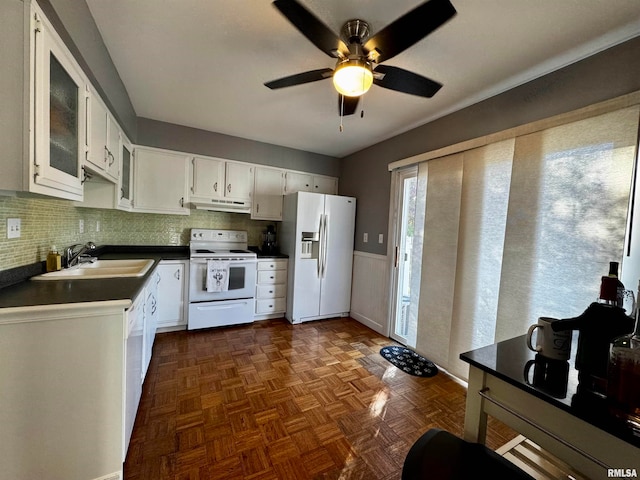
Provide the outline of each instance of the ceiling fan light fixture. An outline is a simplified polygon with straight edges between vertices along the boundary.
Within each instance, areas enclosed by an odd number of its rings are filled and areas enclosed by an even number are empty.
[[[373,75],[370,66],[364,61],[356,59],[351,59],[339,63],[336,68],[333,75],[333,82],[334,86],[339,93],[348,97],[357,97],[362,95],[369,90],[373,83]]]

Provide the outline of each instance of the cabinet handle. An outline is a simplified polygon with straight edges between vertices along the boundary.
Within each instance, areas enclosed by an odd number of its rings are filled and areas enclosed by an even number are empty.
[[[115,157],[114,156],[107,147],[107,156],[111,158],[111,161],[109,162],[109,166],[112,166],[115,161]]]
[[[270,295],[271,294],[275,292],[272,290],[269,291]]]
[[[270,279],[274,279],[275,277],[274,276],[270,276]]]
[[[184,207],[184,197],[181,197],[180,202],[180,206],[183,207]]]
[[[230,194],[231,190],[231,184],[229,183],[227,187],[227,190]]]
[[[176,279],[180,280],[181,275],[180,274],[180,269],[176,270],[176,271],[174,275]]]
[[[215,182],[213,186],[214,192],[217,192],[217,182]]]
[[[124,190],[123,188],[119,189],[121,190],[121,197],[119,198],[124,199]]]

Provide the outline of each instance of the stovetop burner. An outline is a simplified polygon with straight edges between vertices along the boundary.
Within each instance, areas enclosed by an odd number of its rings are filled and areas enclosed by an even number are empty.
[[[256,258],[256,253],[248,250],[247,241],[247,231],[241,231],[221,230],[199,229],[191,229],[190,255],[192,258],[205,259],[210,258],[229,259],[233,260],[250,259]]]

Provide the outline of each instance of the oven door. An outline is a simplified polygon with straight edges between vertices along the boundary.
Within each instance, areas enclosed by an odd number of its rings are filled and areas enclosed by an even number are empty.
[[[231,260],[229,266],[229,282],[227,291],[217,292],[207,292],[206,284],[207,262],[207,258],[191,258],[190,265],[189,302],[203,302],[235,299],[254,298],[255,296],[257,269],[257,260],[253,259]]]

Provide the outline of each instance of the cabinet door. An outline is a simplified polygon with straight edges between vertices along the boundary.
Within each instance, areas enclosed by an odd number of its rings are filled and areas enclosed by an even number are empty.
[[[34,156],[31,168],[33,173],[30,177],[30,191],[75,200],[82,200],[82,164],[86,142],[86,81],[75,61],[44,16],[32,6],[34,24],[32,30],[33,47],[35,122],[34,133]]]
[[[286,179],[285,194],[289,194],[294,193],[300,191],[313,191],[313,176],[309,174],[305,174],[294,172],[286,172]]]
[[[225,161],[211,158],[194,157],[192,161],[192,184],[191,191],[193,197],[199,197],[207,199],[216,198],[223,198],[226,186],[225,183]]]
[[[158,285],[158,327],[169,327],[185,325],[186,321],[184,314],[186,267],[186,261],[163,261],[157,268],[160,278],[160,282]]]
[[[101,100],[97,97],[97,93],[89,89],[88,113],[87,111],[89,131],[88,134],[88,142],[86,157],[86,163],[89,168],[95,169],[100,172],[104,172],[106,165],[107,124],[107,119],[108,115],[107,110]]]
[[[189,209],[185,207],[188,188],[188,156],[162,150],[142,148],[137,147],[134,152],[134,186],[133,211],[152,213],[180,214],[189,215]]]
[[[107,176],[116,181],[119,175],[120,159],[120,128],[113,118],[109,113],[107,123],[108,121],[106,151],[106,172]]]
[[[282,220],[282,212],[284,181],[284,171],[277,169],[262,167],[255,167],[254,193],[251,216],[252,219],[273,220]]]
[[[253,185],[253,168],[250,164],[230,162],[226,162],[226,184],[225,197],[229,198],[245,200],[245,201],[250,199]]]
[[[143,353],[142,374],[145,378],[152,354],[152,349],[156,333],[158,318],[158,286],[160,278],[157,270],[149,279],[145,285],[144,291],[146,296],[144,311],[144,319],[143,323],[144,327],[143,342]]]
[[[118,183],[118,201],[117,205],[121,209],[127,210],[131,209],[132,195],[132,181],[133,177],[132,172],[133,168],[132,157],[132,147],[129,141],[123,136],[121,136],[120,172]]]
[[[334,195],[338,193],[337,177],[319,176],[313,176],[314,186],[313,191],[316,193],[330,194]]]

